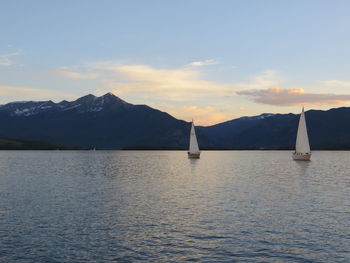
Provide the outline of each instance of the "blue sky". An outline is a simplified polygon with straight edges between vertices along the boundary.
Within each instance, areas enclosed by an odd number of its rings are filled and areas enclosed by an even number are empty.
[[[80,96],[90,93],[98,95],[111,92],[132,103],[149,105],[168,112],[176,117],[187,120],[194,118],[201,124],[210,124],[246,115],[253,115],[265,112],[299,112],[301,105],[311,108],[325,109],[341,106],[348,106],[350,101],[349,51],[350,41],[350,1],[244,1],[184,1],[25,1],[4,1],[0,3],[1,12],[0,21],[0,103],[16,100],[37,100],[52,99],[56,101],[64,99],[73,100]]]

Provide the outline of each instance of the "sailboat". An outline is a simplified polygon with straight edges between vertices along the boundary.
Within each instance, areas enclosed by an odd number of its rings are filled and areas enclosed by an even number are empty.
[[[309,161],[311,157],[311,154],[309,142],[307,131],[306,120],[305,122],[304,106],[300,115],[299,123],[298,127],[295,151],[293,154],[293,160]]]
[[[190,135],[190,141],[189,145],[188,158],[200,158],[200,152],[197,140],[195,130],[194,123],[192,120]]]

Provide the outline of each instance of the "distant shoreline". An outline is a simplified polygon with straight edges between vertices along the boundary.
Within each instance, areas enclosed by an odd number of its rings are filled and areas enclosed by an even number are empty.
[[[0,138],[0,150],[87,150],[87,148],[79,147],[75,147],[65,146],[39,141],[31,141],[18,139],[6,138]]]
[[[56,144],[49,143],[40,141],[30,141],[18,139],[4,138],[0,138],[0,151],[3,150],[49,150],[47,151],[56,150],[60,150],[89,151],[98,150],[115,151],[117,150],[122,151],[186,151],[189,149],[182,147],[165,146],[149,145],[137,145],[129,146],[121,148],[106,148],[90,147],[68,146]],[[295,150],[291,147],[281,147],[276,149],[270,148],[235,148],[213,147],[202,147],[200,151],[291,151]],[[348,145],[344,146],[340,146],[327,148],[322,148],[312,147],[312,151],[349,151],[350,147]]]
[[[186,152],[189,150],[183,149],[131,149],[94,149],[68,148],[53,149],[41,148],[0,148],[0,151],[85,151],[83,152],[90,151],[126,151],[124,152],[131,151],[143,151],[147,152],[156,151],[177,151]],[[287,151],[291,152],[295,150],[285,149],[203,149],[200,151],[204,152],[219,151],[225,152],[230,151],[267,151],[265,152],[272,151]],[[313,152],[324,151],[350,151],[350,149],[315,149],[311,151]]]

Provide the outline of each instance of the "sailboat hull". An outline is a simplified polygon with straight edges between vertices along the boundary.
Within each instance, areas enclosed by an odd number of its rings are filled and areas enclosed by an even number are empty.
[[[193,159],[199,159],[200,157],[200,153],[189,153],[188,151],[188,158]]]
[[[293,153],[293,160],[298,161],[310,161],[311,155],[311,153],[306,153],[308,154],[302,153]]]

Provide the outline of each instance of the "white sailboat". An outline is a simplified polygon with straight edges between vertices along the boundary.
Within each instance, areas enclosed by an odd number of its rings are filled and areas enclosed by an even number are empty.
[[[194,123],[192,120],[190,135],[190,141],[189,145],[188,158],[200,158],[200,152],[197,140],[195,130]]]
[[[304,106],[300,115],[299,123],[298,127],[295,151],[293,154],[293,159],[296,160],[309,161],[311,157],[311,153],[310,149],[308,136],[307,131],[306,120],[305,122]]]

